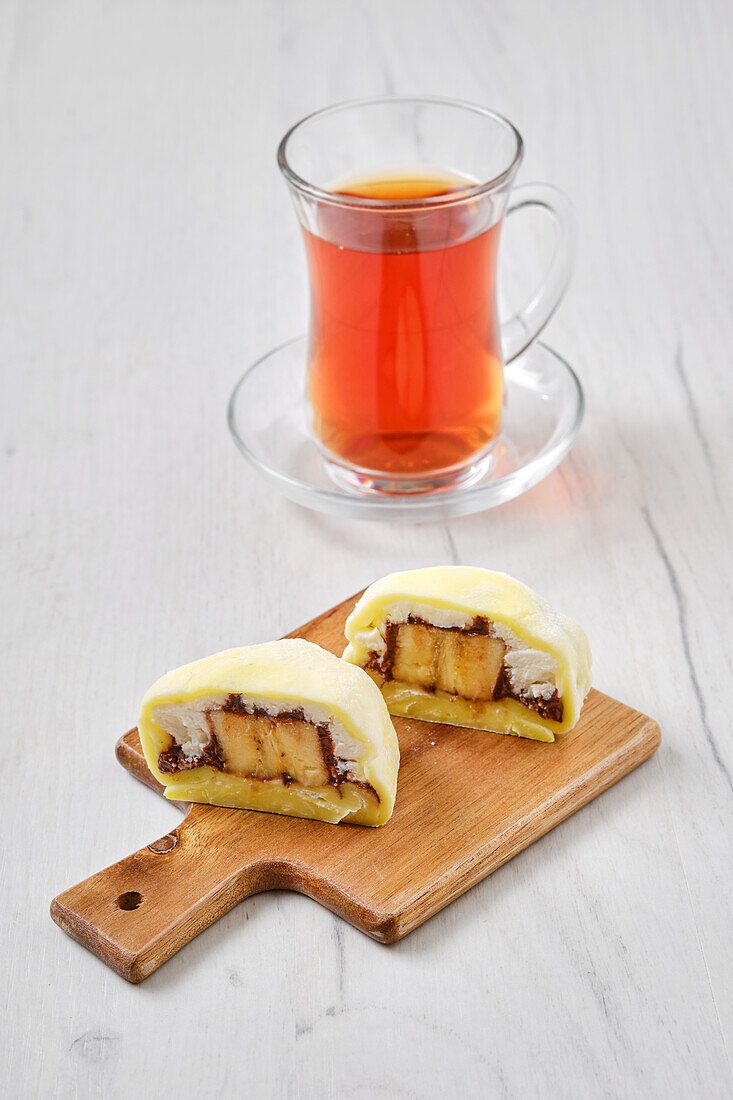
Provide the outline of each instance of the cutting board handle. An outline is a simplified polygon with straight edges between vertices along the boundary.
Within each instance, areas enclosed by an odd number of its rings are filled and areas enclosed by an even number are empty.
[[[132,984],[143,980],[186,944],[245,897],[280,885],[281,877],[276,861],[254,857],[251,863],[242,865],[242,859],[228,860],[218,845],[210,843],[205,818],[211,807],[193,805],[181,825],[155,842],[65,891],[51,902],[51,917],[66,932]]]

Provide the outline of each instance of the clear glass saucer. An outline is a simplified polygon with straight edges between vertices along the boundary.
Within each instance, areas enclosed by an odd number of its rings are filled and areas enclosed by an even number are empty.
[[[505,369],[506,405],[502,432],[490,452],[471,468],[470,475],[457,484],[423,493],[383,493],[355,488],[338,475],[311,435],[305,385],[307,337],[298,337],[270,351],[247,369],[233,390],[228,409],[228,423],[235,442],[248,462],[279,492],[296,503],[324,513],[358,519],[417,521],[448,518],[484,511],[516,497],[542,480],[568,453],[578,433],[584,414],[584,393],[574,370],[558,353],[537,340]]]

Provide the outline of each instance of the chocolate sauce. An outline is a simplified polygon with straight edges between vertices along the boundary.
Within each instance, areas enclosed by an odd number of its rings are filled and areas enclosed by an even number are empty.
[[[519,693],[514,690],[509,679],[506,668],[504,666],[499,675],[494,692],[494,700],[505,698],[512,698],[524,706],[538,713],[541,718],[558,722],[562,722],[563,712],[563,705],[556,688],[549,698],[533,698]]]
[[[224,771],[224,764],[216,736],[212,733],[209,743],[202,749],[200,754],[193,758],[186,756],[179,745],[174,744],[172,748],[160,753],[158,761],[158,767],[161,772],[170,774],[205,766],[211,766]]]

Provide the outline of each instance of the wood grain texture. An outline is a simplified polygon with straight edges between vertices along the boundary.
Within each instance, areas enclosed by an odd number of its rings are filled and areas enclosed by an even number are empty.
[[[388,944],[400,939],[647,759],[660,745],[659,727],[652,719],[592,690],[576,727],[552,744],[396,717],[401,759],[395,810],[388,824],[377,829],[334,825],[263,813],[192,804],[179,828],[164,838],[57,896],[50,907],[57,925],[133,984],[143,980],[198,934],[247,897],[265,890],[290,889],[310,896],[376,940]],[[344,624],[360,592],[289,635],[309,639],[340,656],[344,645]],[[131,773],[162,794],[163,789],[148,770],[134,729],[118,741],[117,758]]]
[[[388,4],[315,0],[0,0],[0,625],[4,773],[0,929],[6,998],[0,1095],[69,1098],[252,1096],[260,1100],[423,1100],[442,1097],[679,1100],[728,1097],[733,1089],[732,784],[730,620],[733,290],[732,8],[728,0],[621,0],[583,5],[570,0],[393,0]],[[179,825],[180,812],[125,776],[109,751],[158,672],[220,649],[278,636],[384,572],[450,562],[507,570],[583,624],[593,644],[595,684],[660,721],[665,743],[650,761],[400,942],[386,949],[297,893],[264,892],[235,908],[137,988],[121,981],[49,921],[47,899]],[[578,212],[578,261],[568,294],[545,336],[579,371],[588,397],[585,424],[570,456],[542,485],[497,511],[442,525],[357,524],[313,515],[272,495],[243,464],[225,431],[225,402],[246,364],[307,326],[306,275],[297,225],[273,160],[279,136],[301,114],[338,99],[391,92],[461,96],[496,108],[519,125],[527,150],[518,181],[549,180],[569,193]],[[515,224],[501,242],[506,292],[531,289],[535,239]],[[198,1041],[174,1040],[175,1024],[194,1007]]]

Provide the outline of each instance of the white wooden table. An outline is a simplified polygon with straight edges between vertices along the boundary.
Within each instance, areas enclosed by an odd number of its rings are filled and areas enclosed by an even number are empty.
[[[731,781],[730,503],[733,252],[731,111],[733,10],[727,0],[600,4],[391,0],[390,4],[203,0],[6,0],[0,6],[0,292],[3,747],[2,943],[4,1004],[0,1072],[7,1097],[636,1097],[721,1097],[731,1095]],[[173,828],[178,813],[123,773],[112,756],[115,739],[134,722],[141,693],[165,669],[218,649],[280,635],[388,570],[455,560],[514,572],[584,624],[593,642],[596,685],[657,718],[665,736],[658,756],[399,944],[383,948],[304,897],[284,893],[256,896],[233,911],[139,987],[129,986],[60,932],[47,916],[52,895]],[[538,488],[502,509],[442,526],[353,524],[309,513],[273,496],[243,464],[225,430],[225,400],[245,364],[306,324],[306,289],[298,230],[273,161],[281,131],[303,113],[337,99],[395,91],[443,93],[492,105],[518,123],[529,150],[520,180],[548,179],[572,194],[580,220],[580,253],[572,289],[546,337],[577,366],[588,392],[588,416],[572,456]]]

